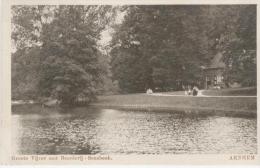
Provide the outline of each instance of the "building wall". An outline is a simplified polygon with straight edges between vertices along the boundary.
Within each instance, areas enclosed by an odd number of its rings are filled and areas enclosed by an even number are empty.
[[[204,85],[205,89],[209,89],[217,86],[224,87],[225,87],[224,78],[224,74],[223,76],[224,70],[224,68],[208,68],[210,69],[205,69],[204,72],[204,83],[205,83]]]

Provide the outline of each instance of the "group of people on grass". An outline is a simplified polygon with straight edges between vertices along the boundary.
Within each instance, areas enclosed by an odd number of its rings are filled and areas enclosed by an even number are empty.
[[[189,85],[185,87],[184,85],[184,87],[185,95],[189,96],[190,95],[194,96],[198,96],[199,92],[199,90],[197,86],[195,85],[193,88]]]
[[[153,93],[152,89],[148,88],[146,91],[146,94],[153,94]]]
[[[194,96],[198,96],[200,93],[198,88],[195,84],[193,88],[192,89],[191,85],[187,85],[189,86],[183,86],[184,92],[185,90],[185,95],[190,96],[188,95],[192,96],[190,95]],[[146,91],[146,94],[153,94],[153,90],[150,88],[149,87]]]

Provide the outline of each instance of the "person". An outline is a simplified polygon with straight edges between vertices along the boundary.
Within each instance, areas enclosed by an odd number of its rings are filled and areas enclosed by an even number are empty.
[[[187,88],[186,86],[182,85],[182,89],[184,90],[185,97],[186,96],[188,95]]]
[[[197,96],[203,96],[202,93],[202,91],[200,90],[198,90]]]
[[[188,95],[191,95],[192,94],[191,87],[192,86],[188,85]]]
[[[191,89],[188,90],[188,95],[191,95],[192,93]]]
[[[199,89],[197,88],[199,87],[195,86],[193,88],[193,96],[197,96],[198,94]]]
[[[185,88],[185,96],[189,95],[188,94],[188,92]]]
[[[146,93],[148,94],[152,94],[153,93],[152,89],[148,88],[150,89],[147,89]]]

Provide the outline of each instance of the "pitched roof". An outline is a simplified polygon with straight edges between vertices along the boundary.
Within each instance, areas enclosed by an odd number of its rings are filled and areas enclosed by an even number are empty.
[[[211,61],[208,67],[207,65],[207,68],[225,68],[226,65],[225,64],[223,61],[223,55],[221,53],[217,53]]]

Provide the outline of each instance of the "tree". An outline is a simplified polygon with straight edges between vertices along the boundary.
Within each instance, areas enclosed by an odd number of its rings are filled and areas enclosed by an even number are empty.
[[[38,70],[40,63],[40,54],[41,46],[40,36],[42,24],[44,24],[44,20],[51,17],[51,12],[47,12],[52,8],[49,6],[12,6],[12,20],[11,24],[12,28],[12,35],[11,33],[12,44],[12,99],[35,99],[38,93],[36,87],[39,79]]]
[[[97,42],[100,38],[100,33],[104,30],[106,26],[115,16],[115,9],[111,6],[28,6],[23,6],[21,7],[14,7],[13,11],[15,14],[13,18],[20,21],[14,21],[14,27],[17,27],[27,33],[22,38],[19,30],[17,36],[15,33],[17,28],[14,29],[14,33],[13,40],[17,43],[16,47],[20,49],[15,52],[26,50],[29,47],[37,51],[33,58],[41,63],[36,65],[38,79],[36,83],[37,97],[52,97],[61,101],[62,104],[72,104],[78,99],[84,99],[87,103],[93,100],[95,100],[97,92],[103,81],[103,75],[107,72],[106,67],[102,61],[103,54],[101,52]],[[23,18],[31,11],[33,11],[32,8],[41,9],[41,12],[36,12],[37,18],[34,17],[34,13],[25,19],[31,25],[29,28],[19,23],[24,23]],[[31,38],[35,33],[37,37],[35,41]],[[21,64],[24,58],[20,57],[18,64]],[[19,55],[27,55],[25,52]],[[37,29],[36,33],[32,31]],[[36,69],[29,69],[29,70],[33,71]]]
[[[207,18],[205,13],[203,13],[203,8],[199,6],[133,6],[128,8],[128,11],[122,24],[117,28],[113,37],[112,44],[113,48],[111,52],[112,58],[112,69],[114,74],[114,78],[119,80],[119,86],[127,92],[136,92],[143,91],[147,88],[158,88],[165,90],[172,88],[176,89],[180,88],[183,83],[196,83],[200,77],[200,66],[206,63],[209,59],[209,45],[207,42],[208,38],[206,32],[207,28],[203,28],[202,22],[206,23]]]
[[[12,90],[12,99],[36,99],[38,94],[37,88],[37,84],[39,79],[38,72],[38,68],[40,65],[39,56],[40,58],[40,48],[38,47],[33,47],[31,48],[26,48],[17,50],[16,52],[12,54],[12,72],[11,76],[12,80],[11,84]]]
[[[102,81],[102,77],[105,72],[99,61],[101,54],[98,48],[97,43],[100,36],[100,32],[105,28],[110,16],[106,16],[108,12],[112,12],[110,6],[93,6],[89,7],[81,6],[60,6],[55,15],[54,19],[51,24],[45,25],[43,28],[42,39],[43,43],[42,48],[42,53],[41,80],[39,83],[39,89],[43,96],[51,96],[58,99],[64,104],[71,104],[80,97],[85,99],[86,103],[95,100],[98,87]]]
[[[130,6],[126,8],[126,14],[122,24],[115,26],[115,32],[111,43],[112,69],[114,79],[119,81],[119,86],[126,92],[142,92],[148,88],[158,88],[162,90],[176,89],[181,89],[182,85],[191,84],[200,85],[202,76],[202,66],[207,66],[213,57],[218,53],[222,53],[227,67],[226,72],[226,78],[227,82],[234,79],[240,83],[246,83],[252,85],[256,79],[255,56],[255,35],[256,14],[255,6],[247,5],[222,5],[184,6],[180,5],[172,6],[161,6]],[[232,60],[232,66],[229,65]]]
[[[219,39],[218,46],[219,50],[223,53],[225,62],[227,67],[225,73],[226,79],[228,83],[236,82],[240,83],[244,86],[256,86],[256,5],[246,5],[244,6],[237,6],[237,10],[232,11],[234,17],[225,18],[226,22],[230,22],[225,25],[226,31],[222,33]]]

